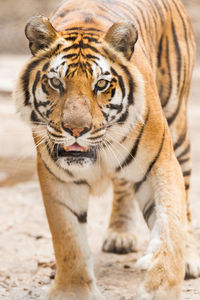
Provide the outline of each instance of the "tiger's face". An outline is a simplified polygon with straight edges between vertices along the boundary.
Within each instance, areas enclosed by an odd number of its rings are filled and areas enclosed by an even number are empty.
[[[109,64],[104,57],[99,54],[94,55],[87,49],[82,49],[81,48],[60,51],[54,58],[44,64],[43,70],[36,71],[36,76],[38,83],[35,84],[34,99],[35,108],[34,113],[37,115],[32,115],[32,121],[41,122],[45,122],[47,130],[48,142],[52,150],[51,155],[56,162],[61,166],[76,164],[82,165],[94,163],[97,158],[97,150],[105,145],[105,134],[108,128],[117,116],[116,111],[122,110],[122,105],[119,101],[122,95],[118,87],[117,80],[111,71]]]
[[[24,97],[23,106],[29,109],[29,118],[33,126],[33,134],[37,145],[42,137],[51,157],[58,166],[65,169],[72,165],[85,166],[93,164],[98,159],[98,153],[111,144],[114,138],[119,144],[121,135],[116,135],[117,128],[126,122],[129,116],[129,106],[134,104],[133,91],[136,87],[134,80],[127,66],[137,38],[136,28],[131,23],[118,23],[113,25],[104,37],[101,31],[88,28],[70,28],[61,34],[56,31],[45,17],[35,17],[27,24],[26,31],[33,57],[22,73],[19,83]]]

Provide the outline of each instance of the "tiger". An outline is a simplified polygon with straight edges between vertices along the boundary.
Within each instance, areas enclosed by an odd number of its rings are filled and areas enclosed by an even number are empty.
[[[200,263],[191,223],[191,215],[188,197],[190,186],[191,162],[189,133],[187,123],[187,103],[195,57],[195,42],[190,20],[180,0],[64,0],[50,17],[35,16],[28,20],[25,30],[32,56],[21,71],[13,94],[18,112],[23,120],[30,125],[37,152],[37,169],[45,208],[52,237],[57,269],[54,283],[47,295],[48,300],[98,300],[103,299],[97,286],[86,233],[88,202],[89,196],[95,193],[102,194],[110,183],[113,187],[113,205],[108,228],[102,249],[106,252],[125,254],[137,250],[137,237],[133,226],[136,200],[151,233],[148,247],[144,255],[139,259],[136,266],[142,270],[143,277],[137,289],[137,300],[179,299],[184,277],[195,278],[200,275]]]

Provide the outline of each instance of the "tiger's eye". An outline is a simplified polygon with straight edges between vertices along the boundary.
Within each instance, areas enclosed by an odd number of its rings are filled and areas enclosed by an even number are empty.
[[[106,87],[107,89],[110,83],[109,81],[104,79],[99,79],[101,80],[97,81],[95,88],[96,91],[102,91],[106,89]]]
[[[101,89],[103,89],[108,85],[108,81],[103,79],[102,79],[97,82],[97,86]]]
[[[61,84],[61,82],[58,78],[54,77],[50,79],[50,81],[53,87],[58,88]]]

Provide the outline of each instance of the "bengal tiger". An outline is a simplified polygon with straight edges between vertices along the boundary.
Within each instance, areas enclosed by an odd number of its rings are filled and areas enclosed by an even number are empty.
[[[66,0],[61,3],[50,19],[42,16],[35,16],[28,21],[25,30],[32,56],[21,72],[14,94],[17,110],[25,121],[30,124],[37,151],[37,159],[38,173],[46,212],[52,236],[57,268],[55,281],[48,295],[49,300],[96,300],[103,299],[96,285],[91,258],[86,236],[87,209],[89,195],[99,187],[100,194],[111,181],[113,185],[113,206],[107,235],[103,244],[103,251],[121,254],[135,251],[137,239],[132,225],[136,198],[151,233],[150,241],[145,256],[138,261],[137,266],[146,271],[137,292],[137,300],[178,299],[184,277],[198,277],[200,273],[200,265],[196,243],[193,236],[188,198],[191,171],[189,134],[187,124],[187,103],[195,55],[195,42],[189,18],[180,0]]]

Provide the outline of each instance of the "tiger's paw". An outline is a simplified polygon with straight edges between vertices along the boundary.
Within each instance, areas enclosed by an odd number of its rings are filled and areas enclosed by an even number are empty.
[[[186,239],[185,264],[185,279],[195,278],[200,277],[200,257],[199,257],[197,245],[193,234],[192,229],[191,229],[187,231]]]
[[[95,289],[92,291],[90,290],[88,286],[80,287],[67,288],[65,287],[59,287],[56,285],[54,285],[51,289],[46,299],[49,300],[101,300],[103,299],[100,293],[97,289]]]
[[[138,289],[137,294],[136,300],[174,300],[178,300],[180,297],[180,288],[179,286],[171,289],[167,289],[161,286],[158,289],[154,290],[148,290],[145,286],[144,284],[141,284]]]
[[[136,237],[134,233],[128,232],[118,232],[109,230],[103,244],[102,250],[105,252],[107,252],[119,254],[125,254],[136,251]]]
[[[138,289],[137,294],[137,300],[178,300],[180,296],[181,290],[181,285],[183,281],[184,273],[184,265],[183,261],[179,261],[178,269],[172,258],[172,253],[168,253],[164,250],[160,250],[153,254],[150,252],[146,255],[139,259],[136,265],[139,269],[144,271],[144,278]]]
[[[200,258],[198,254],[196,249],[189,248],[191,249],[186,249],[186,253],[185,270],[185,279],[188,279],[200,277]]]

